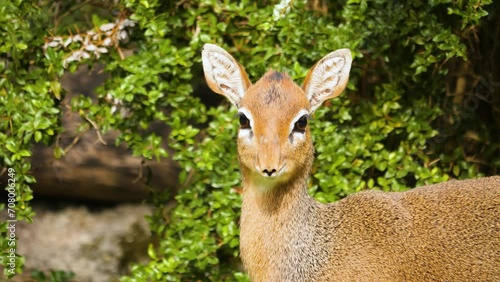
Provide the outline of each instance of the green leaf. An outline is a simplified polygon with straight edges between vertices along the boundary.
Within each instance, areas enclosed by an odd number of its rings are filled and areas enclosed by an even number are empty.
[[[56,159],[60,159],[64,154],[64,152],[62,148],[58,146],[57,146],[55,147],[54,148],[54,153],[53,151],[54,156]]]
[[[38,142],[42,139],[42,133],[39,131],[35,131],[35,141]]]
[[[27,150],[20,150],[18,153],[19,155],[25,157],[29,157],[31,156],[31,152]]]
[[[52,92],[56,98],[56,99],[60,100],[61,98],[61,90],[62,88],[60,83],[58,82],[60,81],[51,81],[50,83],[50,87]]]
[[[24,43],[20,42],[18,43],[16,43],[16,48],[21,49],[19,50],[24,50],[28,48],[28,45]]]
[[[6,146],[6,149],[13,153],[16,153],[17,151],[13,144],[9,143],[8,143],[4,146]]]

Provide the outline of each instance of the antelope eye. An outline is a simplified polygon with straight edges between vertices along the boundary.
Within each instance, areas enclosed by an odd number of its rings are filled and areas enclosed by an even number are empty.
[[[250,121],[244,114],[240,114],[239,117],[240,128],[243,129],[249,129],[250,127]]]
[[[304,133],[308,123],[308,116],[306,115],[304,115],[297,120],[294,125],[293,131],[297,132]]]

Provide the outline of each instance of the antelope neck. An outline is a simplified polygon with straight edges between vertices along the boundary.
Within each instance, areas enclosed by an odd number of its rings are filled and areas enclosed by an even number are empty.
[[[279,216],[285,214],[296,214],[296,212],[301,212],[299,206],[311,206],[314,202],[307,193],[307,178],[303,176],[296,176],[284,182],[275,184],[273,187],[270,183],[257,181],[254,179],[249,179],[243,178],[243,209],[249,209],[260,214],[270,216]]]
[[[311,271],[308,265],[303,265],[294,260],[293,256],[310,257],[318,257],[314,244],[315,233],[314,229],[317,221],[317,211],[320,207],[318,203],[308,196],[306,187],[307,179],[301,175],[275,186],[262,188],[244,178],[243,183],[244,188],[240,232],[240,242],[241,256],[247,270],[251,272],[253,281],[304,281],[305,274]]]

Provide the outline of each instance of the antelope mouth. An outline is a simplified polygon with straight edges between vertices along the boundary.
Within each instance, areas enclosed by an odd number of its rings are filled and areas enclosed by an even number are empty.
[[[286,164],[285,162],[278,170],[274,169],[271,169],[257,170],[259,175],[266,179],[271,180],[275,180],[281,178],[286,172]]]

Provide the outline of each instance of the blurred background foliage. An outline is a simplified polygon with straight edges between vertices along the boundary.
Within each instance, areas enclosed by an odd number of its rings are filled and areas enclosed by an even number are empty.
[[[98,0],[48,1],[0,0],[0,163],[3,175],[8,167],[16,169],[17,220],[36,220],[28,202],[33,198],[30,184],[36,181],[30,173],[31,150],[34,143],[41,142],[54,148],[54,158],[63,158],[67,148],[58,146],[58,135],[64,131],[61,121],[63,107],[81,115],[80,131],[97,131],[99,136],[118,129],[117,144],[125,143],[133,155],[144,159],[172,157],[183,168],[179,178],[183,187],[175,197],[177,205],[169,210],[165,205],[168,195],[152,194],[151,201],[157,208],[148,220],[154,233],[160,238],[159,244],[149,247],[150,262],[131,266],[131,273],[121,281],[247,281],[238,259],[238,224],[240,209],[240,185],[235,142],[238,128],[234,109],[222,98],[207,90],[202,73],[200,52],[204,43],[216,43],[235,56],[255,82],[268,68],[287,72],[300,84],[311,66],[326,54],[338,48],[351,48],[354,58],[348,90],[339,98],[328,102],[317,111],[311,124],[316,150],[316,158],[309,185],[310,194],[321,202],[331,202],[366,188],[396,191],[455,178],[459,179],[498,174],[500,166],[500,96],[499,3],[489,0],[375,1],[355,0],[333,1],[312,0],[278,1],[181,0],[177,1],[142,0],[102,1]],[[60,85],[61,75],[82,65],[92,67],[103,64],[108,78],[97,90],[97,100],[81,94],[67,103],[61,103],[66,91]],[[167,141],[149,129],[150,123],[160,121],[173,129]],[[0,225],[2,264],[6,265],[8,252],[6,223]],[[162,147],[165,143],[176,152],[170,157]],[[16,272],[21,271],[23,259],[19,257]]]

